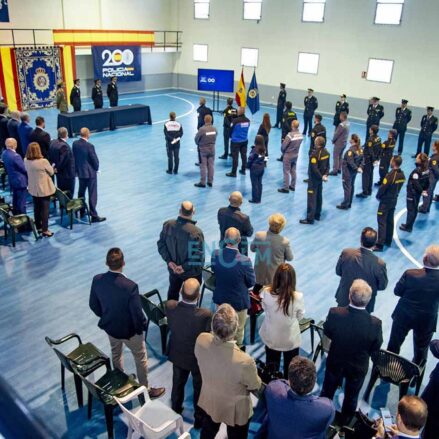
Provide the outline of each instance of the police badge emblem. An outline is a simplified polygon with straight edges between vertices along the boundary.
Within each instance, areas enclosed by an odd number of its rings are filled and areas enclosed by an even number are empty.
[[[35,74],[33,80],[34,85],[36,89],[37,90],[41,92],[45,91],[49,88],[50,82],[49,76],[44,68],[40,67],[35,70]]]

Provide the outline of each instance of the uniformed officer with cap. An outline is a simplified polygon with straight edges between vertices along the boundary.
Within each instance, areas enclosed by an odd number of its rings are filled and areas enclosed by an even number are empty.
[[[303,135],[307,135],[307,131],[309,136],[311,135],[312,125],[312,121],[315,111],[318,107],[318,102],[317,98],[313,94],[314,90],[308,87],[308,91],[307,95],[304,99],[304,124]]]
[[[374,185],[380,186],[388,172],[391,160],[393,156],[396,143],[396,138],[397,134],[396,130],[392,129],[388,133],[388,139],[381,144],[381,149],[379,155],[379,159],[380,161],[379,166],[379,170],[380,180]]]
[[[342,112],[346,112],[344,113],[349,114],[349,104],[346,100],[346,94],[342,94],[340,97],[340,100],[337,101],[335,107],[335,112],[333,121],[333,125],[337,128],[340,123],[340,113]]]
[[[229,155],[230,138],[232,118],[237,117],[237,109],[233,107],[233,98],[229,97],[227,100],[227,105],[223,111],[223,127],[224,149],[224,154],[218,157],[221,159],[226,159]]]
[[[422,206],[418,209],[420,213],[428,213],[430,209],[434,193],[435,188],[439,180],[439,141],[435,141],[433,145],[433,153],[429,160],[429,172],[430,170],[429,179],[429,184],[426,197],[424,197]]]
[[[415,155],[411,156],[414,158],[422,151],[423,144],[424,146],[424,152],[429,156],[431,142],[433,133],[435,132],[438,126],[438,119],[433,115],[434,107],[429,106],[427,109],[427,114],[422,117],[421,124],[421,128],[418,139],[417,151]]]
[[[376,244],[373,249],[375,251],[383,251],[384,245],[390,246],[392,242],[394,226],[394,215],[397,202],[398,196],[405,180],[405,176],[400,167],[402,163],[402,158],[399,156],[394,156],[391,161],[391,167],[392,169],[383,180],[383,182],[378,191],[376,198],[380,201],[377,214],[378,226],[378,236]]]
[[[398,146],[398,154],[401,155],[403,151],[404,139],[408,124],[411,120],[412,114],[411,110],[407,106],[408,100],[402,98],[401,106],[396,109],[395,116],[395,121],[393,125],[393,129],[397,130]]]
[[[278,97],[277,104],[276,122],[274,126],[274,127],[279,128],[281,128],[282,120],[282,118],[284,111],[286,100],[287,93],[286,90],[286,84],[284,83],[280,83],[280,89]]]
[[[382,144],[381,139],[378,135],[378,131],[379,129],[377,125],[372,125],[369,129],[369,140],[367,140],[363,148],[363,163],[362,186],[362,192],[355,196],[361,198],[366,198],[371,195],[372,191],[373,177],[374,166],[378,163],[379,158],[379,154]]]
[[[373,124],[379,127],[380,121],[384,115],[384,110],[383,105],[379,104],[380,98],[376,97],[372,97],[369,105],[367,111],[368,116],[366,126],[367,124],[366,138],[366,142],[369,138],[369,129]]]
[[[300,220],[300,224],[313,224],[315,220],[319,221],[321,216],[322,204],[322,183],[328,181],[329,167],[329,161],[330,155],[325,146],[325,140],[322,136],[315,139],[315,148],[310,156],[309,175],[307,194],[307,218]]]
[[[311,155],[311,153],[314,148],[315,139],[320,136],[324,138],[326,143],[326,137],[327,135],[325,126],[321,123],[322,121],[322,116],[319,114],[315,114],[314,119],[314,126],[311,131],[311,140],[310,144],[309,155]]]

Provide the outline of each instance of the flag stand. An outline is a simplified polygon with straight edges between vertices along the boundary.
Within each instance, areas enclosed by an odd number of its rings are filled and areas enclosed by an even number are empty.
[[[221,113],[220,107],[219,104],[220,99],[219,92],[217,91],[213,91],[213,100],[212,111],[214,112]]]

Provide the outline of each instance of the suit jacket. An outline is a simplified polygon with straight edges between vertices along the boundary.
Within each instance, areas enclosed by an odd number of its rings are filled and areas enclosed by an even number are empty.
[[[365,310],[357,309],[350,306],[345,307],[331,308],[324,324],[324,334],[331,340],[331,344],[327,360],[327,369],[338,372],[341,368],[344,374],[348,374],[353,377],[361,377],[366,375],[369,364],[369,360],[372,354],[379,351],[383,341],[381,320],[371,315]]]
[[[50,145],[51,137],[50,139],[50,134],[41,128],[37,127],[31,132],[30,137],[30,141],[33,142],[37,142],[40,146],[41,151],[44,157],[48,159],[48,154]]]
[[[264,396],[267,413],[260,429],[254,439],[261,439],[265,438],[272,439],[326,439],[326,431],[335,416],[335,410],[333,402],[328,398],[311,395],[300,396],[293,391],[287,381],[283,380],[275,380],[268,385],[264,393]]]
[[[2,114],[0,114],[0,150],[2,150],[5,146],[5,141],[9,136],[9,134],[7,126],[8,121],[8,117]]]
[[[137,284],[126,277],[124,274],[109,271],[95,276],[92,283],[89,301],[89,305],[92,311],[100,318],[98,326],[111,336],[118,339],[128,339],[137,334],[142,334],[146,325],[146,319],[142,310],[139,292]]]
[[[195,352],[202,378],[202,387],[198,405],[217,423],[224,423],[231,426],[238,425],[245,425],[253,413],[250,391],[258,390],[262,384],[257,372],[255,362],[250,356],[239,349],[235,342],[222,342],[218,340],[210,333],[203,333],[198,336],[195,347]]]
[[[196,304],[192,305],[184,302],[178,302],[174,300],[169,300],[166,304],[166,312],[170,336],[168,352],[168,359],[177,367],[187,370],[198,370],[198,365],[194,350],[197,337],[203,332],[210,332],[211,326],[212,313],[208,310],[204,308],[198,308]]]
[[[55,139],[50,143],[49,152],[49,159],[50,163],[54,164],[57,171],[57,178],[70,179],[75,179],[75,163],[73,153],[71,148],[68,143],[61,139]]]
[[[361,279],[367,282],[372,289],[372,297],[366,309],[373,313],[377,291],[383,290],[387,287],[388,281],[386,263],[380,258],[375,255],[371,250],[362,247],[357,249],[349,248],[343,250],[338,260],[336,268],[336,274],[341,277],[339,285],[335,297],[339,306],[347,306],[349,303],[349,291],[352,284],[355,279]]]
[[[8,175],[8,178],[11,189],[26,189],[28,184],[28,180],[27,173],[22,157],[16,152],[7,148],[2,155],[2,160]]]
[[[29,160],[25,159],[24,162],[28,175],[28,192],[35,197],[45,197],[53,195],[56,190],[51,176],[55,175],[52,167],[46,159],[42,158],[43,159]]]
[[[30,138],[31,132],[32,134],[33,129],[30,124],[29,124],[25,122],[21,122],[18,126],[18,128],[17,128],[20,141],[21,148],[24,156],[26,154],[27,148],[30,142],[31,142]]]
[[[428,409],[428,417],[424,432],[424,439],[433,439],[436,437],[439,430],[439,363],[437,363],[435,368],[430,375],[430,379],[421,396],[422,399],[426,402]],[[435,339],[430,344],[430,349],[433,355],[437,359],[439,359],[439,340]]]
[[[236,207],[229,206],[228,207],[220,208],[218,211],[217,217],[220,229],[220,240],[223,241],[224,239],[225,232],[228,228],[233,227],[237,228],[240,232],[241,236],[241,242],[239,245],[239,250],[245,254],[248,254],[248,246],[247,237],[250,237],[253,233],[253,227],[250,221],[249,216],[241,212],[240,208]]]
[[[10,119],[8,120],[7,125],[8,133],[8,137],[11,137],[17,140],[18,145],[21,147],[20,139],[18,131],[18,127],[21,123],[15,119]]]
[[[225,248],[214,251],[212,258],[212,270],[214,271],[216,280],[215,290],[213,294],[213,302],[218,305],[225,303],[230,304],[236,311],[240,311],[250,308],[249,288],[255,285],[255,275],[252,264],[251,259],[248,257],[239,253],[238,249],[234,249],[226,246]]]
[[[406,271],[395,286],[394,293],[400,298],[392,315],[392,319],[400,319],[410,326],[414,329],[424,332],[433,332],[436,330],[439,301],[439,270],[435,270],[426,268],[420,269],[411,269]]]
[[[86,140],[82,138],[78,140],[74,141],[72,146],[75,163],[75,167],[76,173],[79,178],[96,178],[96,174],[99,169],[99,161],[97,156],[95,150],[94,146]]]

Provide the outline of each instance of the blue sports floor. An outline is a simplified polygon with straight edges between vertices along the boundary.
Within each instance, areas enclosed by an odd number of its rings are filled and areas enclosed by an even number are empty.
[[[317,321],[325,317],[329,308],[335,305],[334,295],[338,284],[335,267],[340,251],[347,246],[359,246],[360,231],[366,226],[376,227],[377,200],[373,197],[365,200],[354,199],[352,210],[340,211],[334,207],[342,200],[341,177],[332,177],[324,186],[323,219],[312,226],[298,224],[306,211],[306,179],[309,139],[302,145],[298,167],[298,184],[295,193],[283,194],[276,192],[282,183],[282,164],[275,160],[279,155],[280,130],[272,129],[269,145],[270,160],[264,176],[264,190],[261,205],[248,204],[252,189],[249,176],[226,177],[232,161],[216,160],[213,188],[199,189],[192,186],[199,180],[199,169],[193,165],[197,157],[193,140],[196,130],[197,95],[173,90],[122,96],[121,104],[142,103],[150,106],[154,124],[92,134],[91,142],[95,145],[101,164],[98,187],[98,213],[108,218],[105,223],[89,225],[75,223],[73,231],[61,226],[58,212],[51,211],[50,229],[55,232],[54,238],[35,241],[29,234],[19,238],[16,248],[0,243],[0,286],[0,372],[50,428],[62,438],[104,438],[106,433],[103,411],[99,403],[94,404],[92,420],[87,421],[86,408],[78,409],[71,375],[67,374],[65,395],[61,391],[58,359],[43,340],[45,336],[57,338],[74,331],[110,354],[107,337],[97,326],[97,319],[88,307],[89,289],[93,275],[106,270],[105,257],[107,249],[116,245],[124,250],[126,261],[126,275],[139,283],[142,293],[156,288],[166,297],[167,270],[156,249],[156,244],[163,221],[177,216],[180,202],[189,198],[195,205],[198,224],[204,232],[208,246],[214,246],[220,236],[216,216],[218,208],[227,205],[228,193],[240,190],[246,199],[241,209],[250,215],[255,230],[267,229],[267,217],[274,212],[282,212],[289,220],[284,233],[291,240],[299,289],[305,295],[306,315]],[[383,320],[384,348],[387,344],[391,323],[390,315],[396,303],[393,288],[403,271],[414,266],[413,260],[420,262],[426,245],[439,242],[439,203],[435,203],[429,215],[420,215],[412,234],[398,231],[400,247],[394,242],[382,255],[388,266],[389,288],[378,295],[375,314]],[[162,125],[171,110],[176,112],[183,127],[180,173],[176,176],[165,174],[167,163]],[[171,366],[161,354],[158,330],[152,325],[148,338],[149,375],[152,386],[166,386],[165,402],[169,402],[171,390]],[[394,412],[398,390],[381,384],[371,399],[374,409],[388,405]],[[407,177],[413,167],[412,155],[416,144],[417,136],[407,134],[403,167]],[[45,117],[48,131],[55,137],[57,110],[33,111],[32,120],[38,113]],[[250,138],[254,139],[264,111],[268,111],[274,124],[275,108],[263,107],[252,119]],[[187,431],[192,425],[191,391],[188,383],[186,410],[184,414]],[[222,116],[217,114],[214,121],[219,131],[216,156],[222,155]],[[116,437],[125,437],[127,430],[115,411]],[[249,350],[250,354],[263,358],[263,347],[259,339]],[[365,124],[351,123],[351,133],[358,133],[364,140]],[[401,354],[411,359],[412,338],[407,338]],[[125,369],[129,372],[135,371],[131,355],[127,352]],[[405,208],[405,186],[401,193],[396,213]],[[309,334],[303,336],[303,351],[310,352]],[[330,139],[333,132],[332,119],[324,117]],[[424,384],[436,362],[430,356]],[[204,306],[209,306],[210,298],[208,293]],[[192,437],[197,438],[199,433],[192,430]],[[387,130],[382,128],[381,135],[385,138]],[[360,190],[361,182],[359,177],[356,192]],[[92,108],[88,101],[83,107]]]

